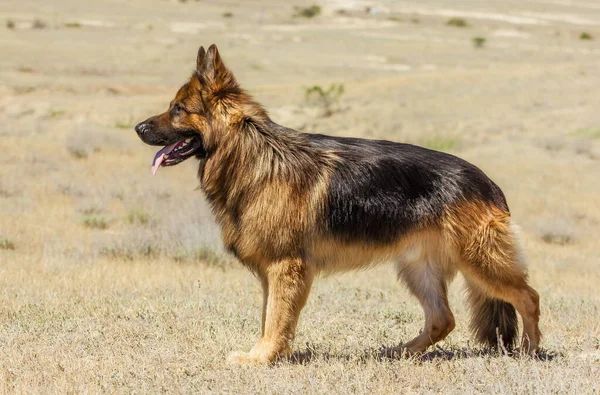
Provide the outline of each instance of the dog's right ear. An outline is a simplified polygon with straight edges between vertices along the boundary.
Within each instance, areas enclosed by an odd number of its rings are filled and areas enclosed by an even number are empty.
[[[197,72],[201,72],[204,67],[204,58],[206,54],[206,52],[203,46],[201,46],[198,51],[197,60]]]

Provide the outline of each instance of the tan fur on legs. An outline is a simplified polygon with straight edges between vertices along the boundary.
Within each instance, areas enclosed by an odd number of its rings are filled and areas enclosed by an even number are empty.
[[[229,356],[230,363],[243,364],[255,364],[272,362],[279,357],[284,357],[290,355],[290,343],[294,337],[299,315],[307,300],[314,276],[314,271],[300,259],[292,259],[282,261],[269,265],[262,274],[266,279],[267,289],[263,335],[249,353],[236,352]]]

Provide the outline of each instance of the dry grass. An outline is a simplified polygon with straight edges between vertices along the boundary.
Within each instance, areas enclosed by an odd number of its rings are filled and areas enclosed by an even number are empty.
[[[122,4],[116,19],[113,2],[98,1],[91,12],[87,3],[56,0],[74,10],[73,15],[55,15],[53,11],[24,6],[1,45],[3,58],[0,92],[0,393],[212,393],[598,393],[600,389],[600,274],[598,270],[600,215],[600,178],[597,104],[600,100],[600,76],[595,71],[600,54],[584,42],[552,34],[556,29],[579,32],[579,28],[557,21],[525,29],[532,36],[526,40],[493,35],[495,30],[514,31],[515,25],[498,20],[469,19],[479,32],[446,28],[441,19],[394,8],[379,17],[354,8],[343,19],[332,11],[341,5],[321,1],[322,11],[316,18],[290,18],[293,5],[257,8],[251,3],[190,2],[181,6],[167,2],[134,0]],[[259,336],[261,292],[257,279],[222,251],[219,232],[198,187],[194,160],[150,175],[149,166],[156,149],[142,145],[130,126],[165,107],[193,66],[197,45],[215,42],[244,85],[266,105],[276,122],[315,132],[413,142],[456,153],[479,166],[505,190],[515,221],[521,225],[532,285],[541,293],[543,352],[540,359],[488,354],[472,343],[460,277],[450,286],[450,303],[458,321],[454,332],[422,359],[379,361],[376,350],[411,339],[423,326],[422,310],[386,267],[317,280],[302,317],[294,349],[296,358],[271,367],[237,368],[225,364],[228,352],[249,349]],[[321,118],[305,112],[304,88],[313,85],[327,87],[332,80],[344,82],[343,109]],[[202,22],[201,35],[172,32],[162,16],[166,9],[172,21]],[[474,56],[470,36],[489,33],[494,43]],[[600,14],[582,1],[580,7],[552,6],[588,19]],[[89,18],[116,25],[64,28],[66,24],[92,12]],[[524,1],[514,5],[530,16],[545,11],[540,2]],[[244,16],[244,24],[219,25],[229,10]],[[56,28],[28,29],[22,21],[46,21]],[[482,10],[498,13],[500,0],[478,3]],[[17,15],[0,6],[0,19],[9,21]],[[390,14],[419,24],[388,22]],[[108,226],[86,226],[84,218],[92,218]],[[189,12],[202,4],[202,21]],[[339,19],[352,24],[336,30]]]

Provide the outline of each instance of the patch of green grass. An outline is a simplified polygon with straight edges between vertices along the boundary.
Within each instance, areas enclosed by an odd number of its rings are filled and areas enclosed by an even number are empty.
[[[264,70],[264,66],[260,64],[256,63],[254,63],[249,66],[254,70],[262,71]]]
[[[227,18],[231,18],[233,17],[233,13],[231,12],[224,12],[222,15],[222,17]]]
[[[588,137],[594,139],[600,139],[600,127],[588,127],[590,128],[585,128],[579,129],[572,133],[573,134],[571,135]]]
[[[105,217],[101,215],[95,214],[91,214],[93,215],[88,215],[84,216],[82,222],[85,227],[93,229],[97,229],[104,230],[109,227],[110,221]]]
[[[486,38],[479,36],[477,36],[472,38],[473,45],[477,48],[483,48],[487,40],[486,39]]]
[[[150,213],[141,208],[134,208],[127,213],[126,219],[129,224],[136,225],[147,225],[152,221],[152,217]]]
[[[582,32],[579,37],[580,40],[593,40],[593,36],[590,34],[586,32]]]
[[[292,16],[297,17],[312,18],[319,15],[320,14],[322,10],[320,6],[315,4],[311,5],[311,6],[303,8],[296,8],[296,13]]]
[[[13,242],[6,238],[2,236],[0,236],[0,250],[14,250],[15,248],[15,246]]]
[[[115,123],[114,127],[118,129],[133,129],[135,125],[130,122],[123,122],[119,121]]]
[[[419,144],[426,148],[438,151],[446,152],[455,149],[458,145],[459,141],[454,138],[447,138],[438,136],[434,136],[434,137],[424,140]]]
[[[446,23],[447,26],[457,27],[461,28],[468,27],[469,25],[465,19],[457,17],[452,17],[454,18],[450,18]]]
[[[66,112],[65,110],[51,110],[48,115],[49,118],[55,118],[63,115],[67,113]]]

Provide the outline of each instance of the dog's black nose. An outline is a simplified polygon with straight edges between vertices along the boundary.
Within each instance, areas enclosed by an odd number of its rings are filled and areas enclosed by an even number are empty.
[[[143,121],[135,126],[135,130],[137,133],[137,134],[141,136],[142,135],[147,131],[149,125]]]

